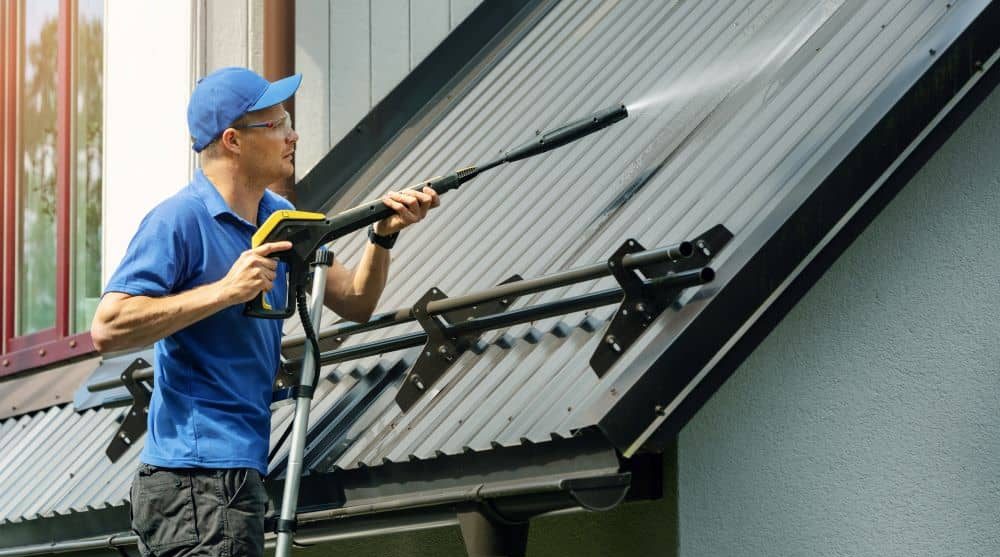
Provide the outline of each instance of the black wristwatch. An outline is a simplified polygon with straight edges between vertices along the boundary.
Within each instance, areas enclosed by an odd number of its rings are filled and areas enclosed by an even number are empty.
[[[375,233],[373,224],[368,227],[368,238],[370,242],[387,250],[392,249],[398,237],[399,232],[386,236],[379,235]]]

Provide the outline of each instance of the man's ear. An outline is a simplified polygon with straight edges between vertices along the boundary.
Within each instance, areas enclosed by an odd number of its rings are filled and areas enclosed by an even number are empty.
[[[226,150],[235,154],[240,154],[240,140],[238,131],[233,128],[227,128],[222,134],[219,139],[220,145]]]

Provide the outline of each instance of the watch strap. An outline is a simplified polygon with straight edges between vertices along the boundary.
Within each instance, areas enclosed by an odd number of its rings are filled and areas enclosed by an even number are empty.
[[[368,227],[368,238],[370,242],[387,250],[392,249],[398,237],[399,232],[397,232],[387,236],[383,236],[375,233],[373,224]]]

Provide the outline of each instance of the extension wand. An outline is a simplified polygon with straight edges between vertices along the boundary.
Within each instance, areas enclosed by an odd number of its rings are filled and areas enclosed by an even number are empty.
[[[295,312],[295,293],[298,288],[305,288],[309,268],[319,247],[347,234],[391,216],[395,212],[378,199],[360,205],[328,218],[324,214],[300,211],[277,211],[269,217],[253,237],[252,247],[265,243],[289,240],[293,245],[292,249],[272,255],[287,264],[288,284],[286,304],[284,308],[273,308],[264,300],[263,293],[247,303],[244,313],[249,316],[285,320]],[[410,186],[405,189],[421,189],[429,186],[440,195],[457,188],[485,171],[507,163],[542,154],[612,125],[628,116],[628,112],[624,104],[594,113],[588,117],[539,134],[535,140],[505,153],[500,157],[484,164],[462,168],[450,174],[429,179]]]

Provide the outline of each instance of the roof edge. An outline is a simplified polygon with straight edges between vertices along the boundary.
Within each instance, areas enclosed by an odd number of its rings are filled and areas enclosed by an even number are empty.
[[[458,525],[457,509],[463,505],[486,504],[498,517],[517,522],[553,512],[572,510],[609,510],[622,502],[662,498],[664,471],[675,469],[676,451],[666,456],[645,454],[626,462],[597,431],[589,428],[576,437],[534,445],[522,445],[417,462],[395,463],[379,466],[303,477],[297,540],[307,543],[325,543],[337,540]],[[137,538],[124,530],[107,530],[111,525],[127,526],[128,507],[123,505],[0,527],[5,545],[0,546],[0,557],[22,557],[76,551],[135,547]],[[267,482],[271,494],[282,493],[282,482]]]
[[[75,392],[100,365],[100,357],[94,353],[48,368],[28,371],[0,380],[0,422],[73,402]]]

